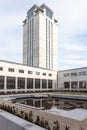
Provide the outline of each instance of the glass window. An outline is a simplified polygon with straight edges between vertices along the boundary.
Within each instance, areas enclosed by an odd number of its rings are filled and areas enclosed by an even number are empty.
[[[27,78],[27,88],[32,89],[33,89],[33,79],[31,78]]]
[[[71,88],[77,88],[77,81],[73,81],[72,83],[71,81]]]
[[[75,72],[70,74],[72,75],[70,76],[77,76],[77,73]]]
[[[52,80],[48,80],[48,88],[52,88]]]
[[[19,73],[24,73],[24,70],[21,70],[20,68]]]
[[[35,11],[35,7],[34,7],[28,11],[27,15],[29,19],[33,17]]]
[[[18,78],[17,82],[18,86],[18,89],[24,89],[25,87],[25,78]]]
[[[38,89],[40,88],[40,79],[35,79],[35,88]]]
[[[15,77],[7,77],[7,89],[15,89]]]
[[[68,82],[64,82],[64,88],[69,88],[70,87],[70,83]]]
[[[32,71],[28,71],[28,74],[33,74],[33,72]]]
[[[3,71],[3,67],[0,67],[0,71]]]
[[[71,75],[69,73],[65,73],[64,76],[65,77],[69,77]]]
[[[87,72],[86,71],[82,71],[82,72],[77,73],[80,75],[87,75]]]
[[[79,84],[79,88],[86,88],[86,81],[80,81]]]
[[[49,76],[52,76],[52,74],[49,74]]]
[[[36,75],[40,75],[40,72],[36,72]]]
[[[47,88],[47,80],[46,79],[42,79],[42,88],[44,88],[42,89]]]
[[[9,73],[10,72],[14,72],[14,68],[8,68]]]
[[[46,16],[47,16],[51,19],[52,19],[53,13],[53,12],[48,9],[46,9]]]
[[[0,89],[4,89],[4,76],[0,76]]]
[[[46,76],[46,73],[43,73],[44,76]]]

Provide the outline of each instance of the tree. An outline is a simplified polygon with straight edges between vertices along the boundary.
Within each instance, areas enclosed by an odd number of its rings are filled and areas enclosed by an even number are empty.
[[[23,117],[24,111],[20,111],[20,114],[23,119]]]
[[[58,121],[57,119],[54,123],[53,130],[60,130],[60,126]]]
[[[25,111],[25,120],[28,120],[28,115]]]
[[[36,118],[35,124],[39,125],[40,127],[40,117],[38,115]]]
[[[65,130],[69,130],[70,128],[70,127],[66,125],[65,128]]]
[[[33,115],[32,111],[30,111],[28,119],[30,122],[33,122]]]

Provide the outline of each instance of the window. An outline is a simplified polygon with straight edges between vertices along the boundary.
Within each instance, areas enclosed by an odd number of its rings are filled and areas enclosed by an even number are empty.
[[[72,83],[71,81],[71,88],[77,88],[77,81],[73,81]]]
[[[40,75],[40,72],[36,72],[36,75]]]
[[[77,76],[77,73],[75,72],[70,74],[72,75],[70,76]]]
[[[52,76],[52,74],[49,74],[49,76]]]
[[[82,75],[87,75],[87,72],[85,71],[84,71],[77,73],[81,76]]]
[[[0,89],[4,89],[4,76],[0,76]]]
[[[46,10],[46,16],[47,16],[51,19],[52,19],[53,13],[53,12],[47,9]]]
[[[46,73],[43,73],[44,76],[46,76]]]
[[[68,82],[64,82],[64,88],[69,88],[70,87],[70,83]]]
[[[79,84],[79,88],[86,88],[86,81],[80,81]]]
[[[31,78],[27,78],[27,88],[32,89],[33,89],[33,79]]]
[[[33,16],[35,11],[35,7],[34,7],[28,11],[27,15],[30,20]]]
[[[14,68],[8,68],[9,73],[10,72],[14,72]]]
[[[20,68],[19,73],[24,73],[24,70],[21,70]]]
[[[64,76],[65,77],[69,77],[71,75],[69,73],[65,73]]]
[[[47,80],[46,79],[42,79],[42,89],[48,88],[47,87]]]
[[[15,89],[15,77],[7,77],[7,89]]]
[[[48,88],[52,88],[52,80],[48,80]]]
[[[0,71],[3,71],[3,67],[0,67]]]
[[[40,88],[40,79],[35,79],[35,88],[38,89]]]
[[[28,71],[28,74],[33,74],[33,72],[32,71]]]
[[[17,82],[18,86],[18,89],[24,89],[25,87],[25,78],[18,78]]]

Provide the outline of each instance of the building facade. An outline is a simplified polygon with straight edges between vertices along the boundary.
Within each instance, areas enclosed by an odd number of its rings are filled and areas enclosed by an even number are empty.
[[[33,67],[28,66],[20,64],[4,61],[0,61],[0,92],[23,92],[40,91],[52,91],[56,89],[57,91],[57,72],[55,71],[53,71],[45,69]]]
[[[83,68],[69,69],[70,70],[59,71],[58,74],[58,90],[62,90],[65,91],[63,90],[69,91],[67,90],[72,91],[87,91],[87,67],[83,67]]]
[[[57,21],[54,17],[53,15],[53,11],[47,6],[44,4],[40,6],[36,5],[35,5],[27,12],[27,16],[23,23],[24,23],[23,28],[23,64],[27,64],[25,65],[40,67],[52,70],[57,70],[57,64],[58,66],[57,57],[58,57],[57,54],[58,49],[57,46]]]

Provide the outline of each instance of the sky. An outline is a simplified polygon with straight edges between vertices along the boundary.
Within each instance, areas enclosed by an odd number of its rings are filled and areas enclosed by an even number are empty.
[[[58,20],[58,70],[63,70],[70,69],[74,68],[87,67],[87,0],[0,0],[0,60],[12,61],[13,62],[22,63],[23,51],[23,21],[26,17],[26,14],[29,9],[35,4],[39,5],[39,6],[44,3],[52,9],[54,13],[55,18]]]

